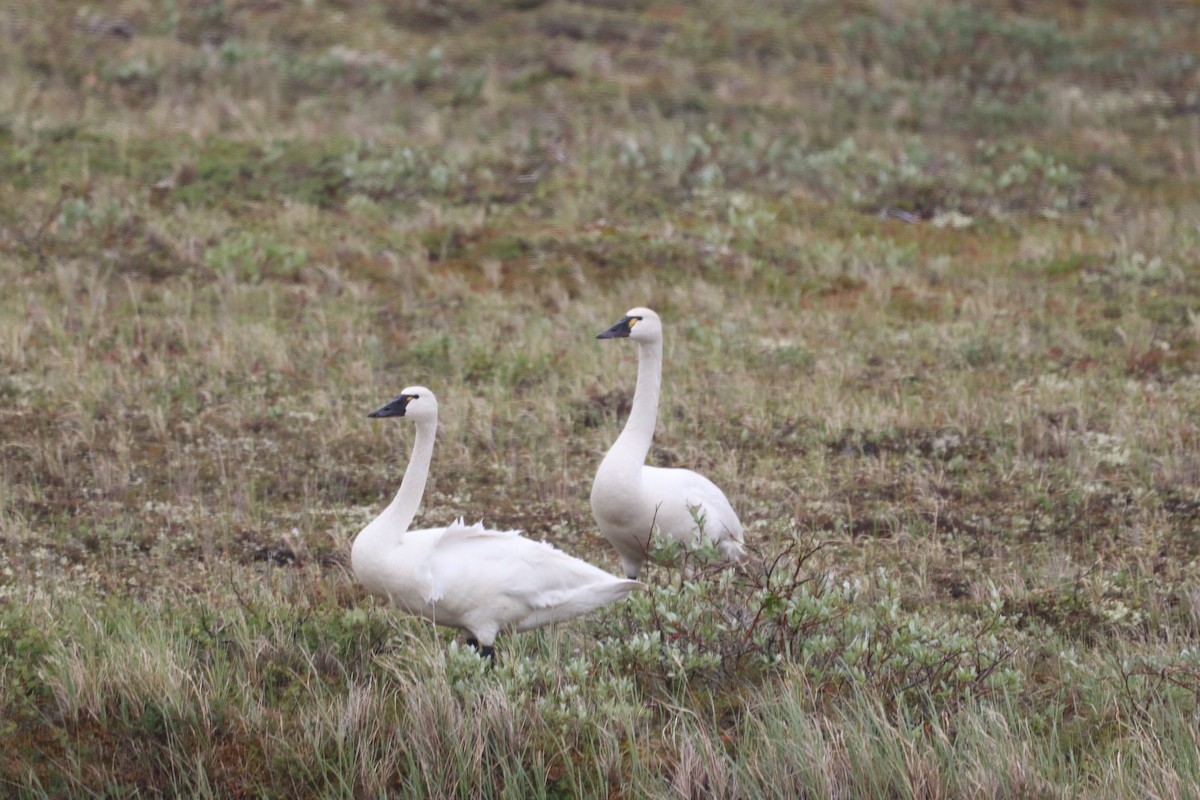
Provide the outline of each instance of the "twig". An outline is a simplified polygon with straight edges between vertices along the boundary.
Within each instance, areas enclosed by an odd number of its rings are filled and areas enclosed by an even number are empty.
[[[57,217],[66,198],[65,193],[60,195],[44,219],[31,239],[21,230],[15,230],[16,238],[36,257],[39,266],[45,266],[45,255],[42,245],[42,239],[49,226]]]

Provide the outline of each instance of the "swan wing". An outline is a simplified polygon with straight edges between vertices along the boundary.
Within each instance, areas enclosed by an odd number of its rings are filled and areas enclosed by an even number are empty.
[[[503,557],[513,542],[522,539],[519,530],[501,531],[485,528],[481,521],[468,526],[460,519],[438,531],[438,535],[425,554],[420,572],[428,578],[429,594],[426,601],[437,602],[452,594],[471,593],[472,589],[484,592],[502,574],[511,570],[503,565]]]
[[[511,626],[521,630],[572,618],[625,596],[643,584],[618,578],[580,559],[571,556],[547,543],[531,540],[514,531],[493,531],[480,525],[468,526],[456,523],[442,533],[436,549],[430,553],[431,602],[441,601],[445,611],[470,618],[484,609],[503,627]]]
[[[514,623],[516,630],[525,630],[572,619],[627,596],[633,591],[645,586],[640,582],[617,577],[587,562],[569,555],[547,543],[522,538],[520,552],[514,552],[512,557],[520,559],[530,579],[512,598],[529,610]]]
[[[541,604],[516,623],[516,630],[526,630],[571,619],[623,598],[635,590],[645,588],[645,584],[636,580],[624,579],[609,576],[610,580],[598,584],[594,584],[546,593]]]
[[[672,469],[646,466],[642,471],[642,488],[646,497],[650,499],[658,510],[658,524],[661,530],[672,532],[694,530],[697,519],[703,519],[705,536],[719,543],[727,542],[740,544],[743,540],[743,526],[727,497],[711,480],[694,471],[686,469]]]
[[[586,562],[571,556],[547,543],[532,540],[520,535],[519,531],[498,531],[485,528],[480,524],[465,526],[459,522],[446,528],[429,556],[429,564],[436,584],[452,580],[476,583],[497,592],[533,598],[542,598],[559,589],[570,589],[584,584],[616,579],[612,575]]]
[[[481,521],[471,525],[466,525],[461,518],[442,529],[438,544],[439,548],[485,546],[489,542],[497,542],[523,538],[520,530],[510,530],[504,531],[485,528]]]

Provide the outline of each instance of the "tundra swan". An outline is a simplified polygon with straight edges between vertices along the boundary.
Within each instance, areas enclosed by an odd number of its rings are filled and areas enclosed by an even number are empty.
[[[663,334],[660,317],[649,308],[633,308],[622,320],[598,335],[597,339],[630,338],[638,344],[638,376],[630,415],[623,430],[602,461],[594,479],[591,495],[592,512],[602,534],[616,549],[627,577],[636,580],[647,557],[654,530],[690,546],[700,534],[716,544],[721,556],[732,562],[744,556],[743,527],[727,498],[713,482],[692,470],[660,468],[645,465],[655,428],[661,385]]]
[[[439,624],[464,629],[483,655],[494,659],[493,642],[499,630],[525,630],[574,618],[625,596],[644,584],[615,576],[544,543],[525,538],[517,531],[496,531],[458,521],[441,528],[408,531],[425,489],[436,433],[438,405],[434,394],[423,386],[406,387],[394,400],[368,415],[373,418],[408,417],[416,424],[416,434],[412,454],[397,494],[388,507],[359,533],[352,544],[351,563],[355,577],[369,592],[384,597],[407,612]]]

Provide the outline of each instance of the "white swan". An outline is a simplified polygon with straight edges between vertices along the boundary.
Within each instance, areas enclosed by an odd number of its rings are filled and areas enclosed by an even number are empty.
[[[723,558],[733,562],[744,555],[742,525],[725,495],[713,482],[692,470],[649,467],[644,463],[650,448],[656,422],[661,385],[663,335],[660,317],[649,308],[635,308],[608,330],[598,334],[597,339],[629,338],[638,343],[638,376],[631,412],[625,427],[601,463],[594,480],[591,495],[592,512],[602,534],[616,548],[626,575],[636,580],[648,554],[651,536],[655,530],[688,546],[701,534],[716,545]]]
[[[374,418],[406,416],[413,420],[417,429],[412,455],[395,498],[386,509],[360,532],[352,544],[351,563],[355,577],[369,592],[387,598],[407,612],[439,624],[464,629],[483,656],[493,657],[493,642],[499,630],[525,630],[570,619],[624,597],[644,584],[619,578],[546,544],[525,538],[516,531],[495,531],[457,521],[447,527],[408,531],[425,488],[436,432],[438,403],[429,389],[416,386],[407,388],[391,402],[368,415]]]

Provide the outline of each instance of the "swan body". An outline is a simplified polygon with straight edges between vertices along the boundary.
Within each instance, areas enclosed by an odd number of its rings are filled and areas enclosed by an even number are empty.
[[[594,480],[591,495],[593,515],[602,534],[616,549],[627,577],[636,579],[648,555],[654,531],[690,546],[701,536],[715,543],[723,558],[736,562],[744,555],[743,528],[727,497],[711,480],[691,470],[661,468],[644,465],[653,437],[661,388],[662,352],[662,324],[657,314],[648,308],[635,308],[597,339],[630,338],[638,344],[639,362],[637,382],[631,412],[623,431],[603,459]]]
[[[495,636],[502,630],[522,631],[571,619],[624,597],[644,584],[619,578],[546,544],[525,538],[517,531],[498,531],[457,521],[445,527],[409,531],[426,483],[436,429],[438,403],[430,390],[420,386],[406,388],[399,396],[369,417],[409,416],[416,424],[416,442],[400,488],[391,504],[358,534],[351,548],[351,565],[356,579],[372,594],[387,598],[404,611],[442,625],[464,629],[485,656],[492,656]]]

